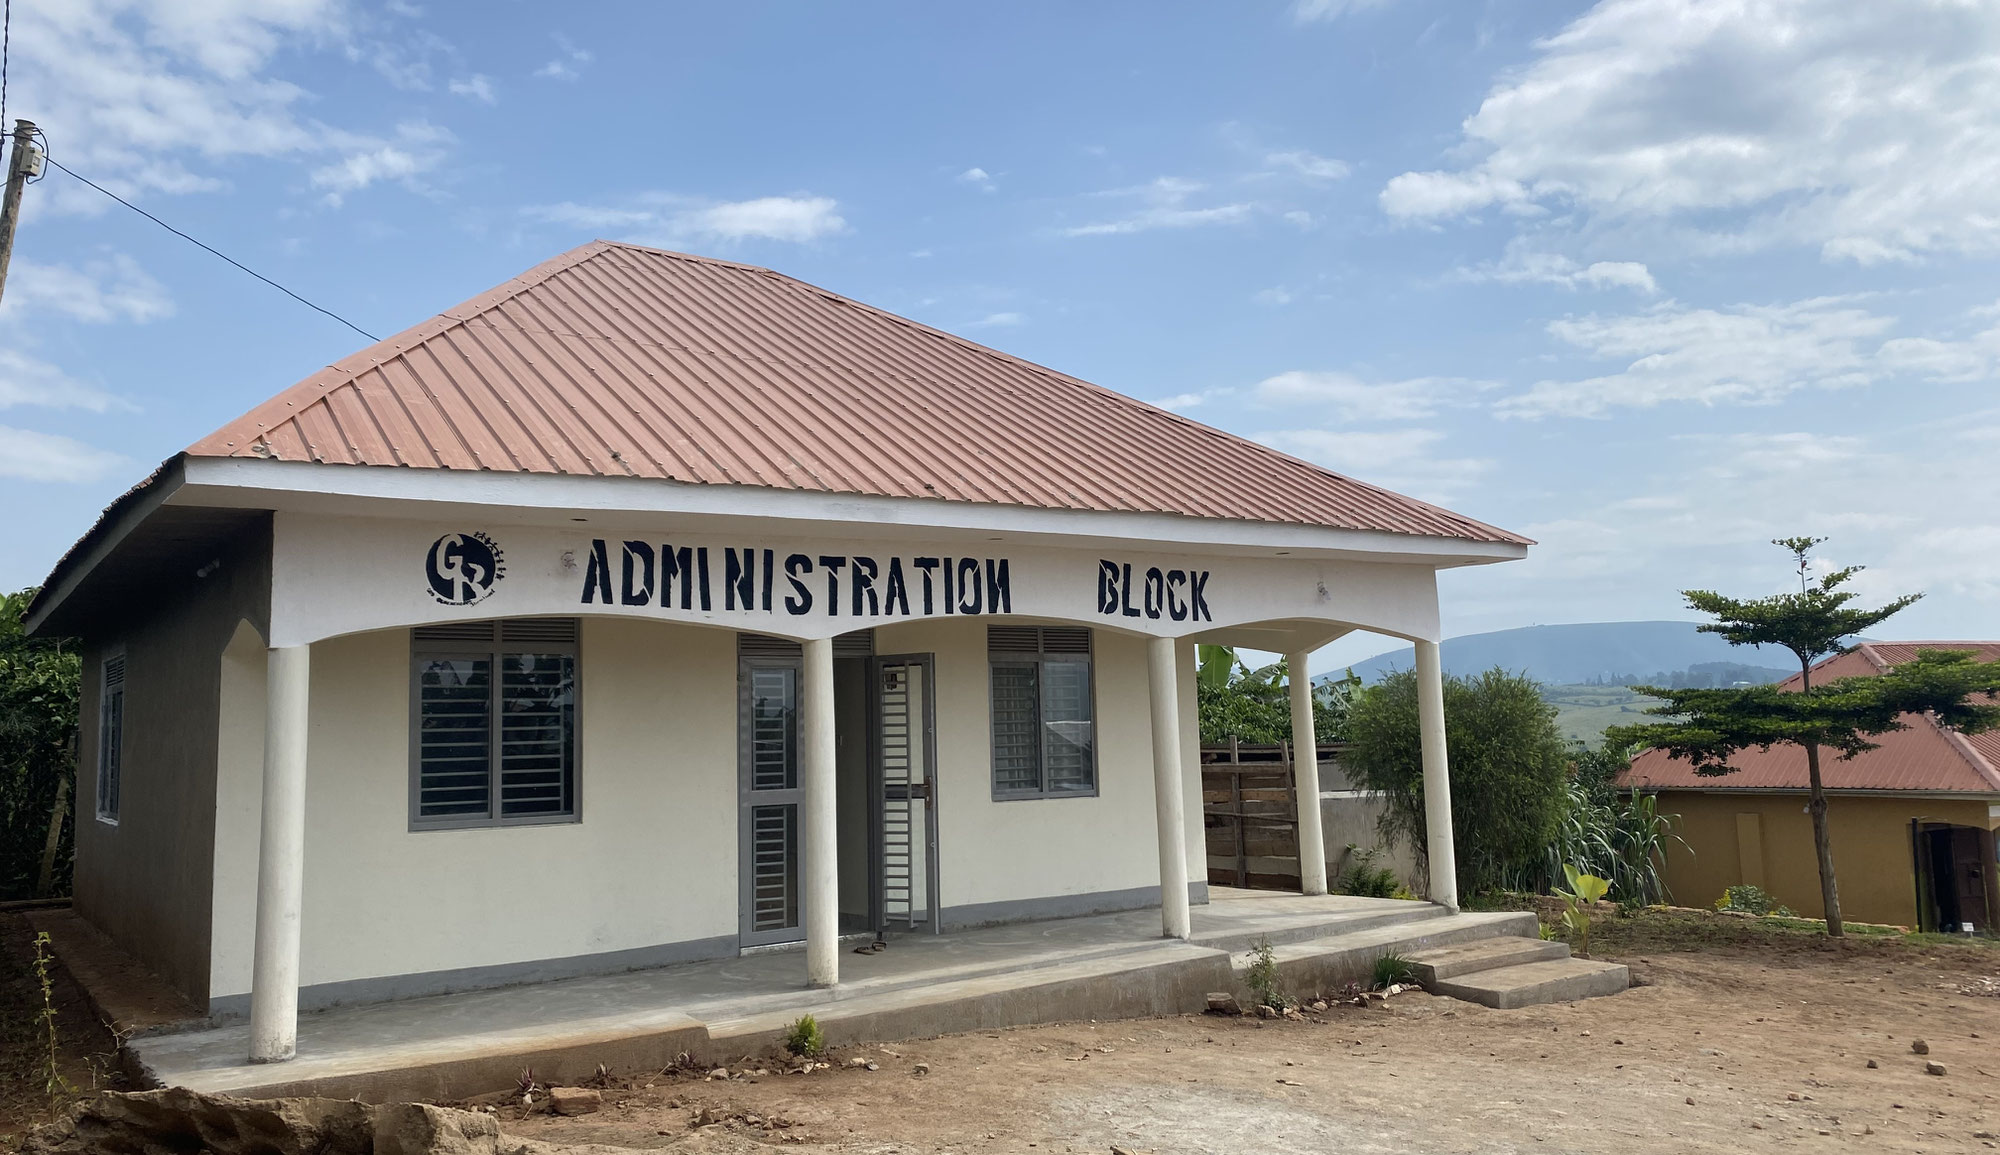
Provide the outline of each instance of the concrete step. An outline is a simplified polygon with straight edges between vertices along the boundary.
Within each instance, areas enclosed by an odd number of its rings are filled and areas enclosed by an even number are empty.
[[[1446,916],[1445,909],[1436,905],[1383,899],[1382,906],[1359,910],[1256,919],[1254,925],[1226,926],[1194,934],[1189,941],[1202,946],[1235,953],[1249,950],[1267,939],[1274,947],[1429,921]]]
[[[1562,958],[1495,968],[1436,981],[1428,987],[1434,993],[1503,1010],[1621,993],[1630,987],[1630,972],[1625,965],[1574,958]]]
[[[1570,957],[1570,949],[1565,943],[1534,938],[1512,936],[1479,940],[1420,952],[1408,956],[1419,982],[1429,987],[1435,981],[1497,968]]]
[[[1290,992],[1337,991],[1351,981],[1371,986],[1374,961],[1386,953],[1410,954],[1463,943],[1537,935],[1539,925],[1535,915],[1527,912],[1483,912],[1448,915],[1435,908],[1439,912],[1432,917],[1385,924],[1296,942],[1274,944],[1273,954],[1282,986]],[[1239,1000],[1250,996],[1242,977],[1255,959],[1249,951],[1239,951],[1230,956]]]

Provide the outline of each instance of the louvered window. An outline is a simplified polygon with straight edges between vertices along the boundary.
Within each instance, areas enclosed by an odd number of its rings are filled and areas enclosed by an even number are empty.
[[[560,821],[576,816],[577,686],[577,621],[563,617],[454,623],[413,630],[412,826],[453,827]]]
[[[1090,795],[1096,792],[1091,632],[1086,628],[989,626],[989,643],[994,797],[1002,799]]]
[[[116,824],[120,814],[126,659],[123,650],[106,654],[102,664],[96,783],[96,815],[100,820]]]

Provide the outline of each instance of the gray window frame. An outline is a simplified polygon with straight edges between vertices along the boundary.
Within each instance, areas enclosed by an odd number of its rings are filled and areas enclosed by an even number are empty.
[[[989,783],[993,802],[1100,797],[1101,788],[1096,691],[1095,632],[1088,627],[988,627]],[[1075,662],[1080,660],[1086,665],[1092,736],[1089,764],[1089,789],[1049,789],[1045,741],[1041,735],[1042,687],[1045,683],[1045,666],[1050,662]],[[999,776],[999,737],[995,727],[996,717],[993,670],[1002,666],[1036,668],[1037,739],[1035,752],[1038,787],[1031,789],[1002,788]],[[1036,630],[1036,649],[994,649],[994,640],[999,630]],[[1047,649],[1047,636],[1049,629],[1078,630],[1086,637],[1083,651]]]
[[[581,655],[581,620],[520,618],[457,623],[453,626],[491,628],[491,641],[420,641],[421,628],[410,630],[408,828],[412,832],[574,824],[583,819],[583,765],[582,754],[584,661]],[[504,655],[520,653],[568,656],[573,661],[573,722],[570,738],[571,775],[568,811],[508,817],[501,814],[500,750],[502,717],[497,704]],[[488,813],[484,816],[424,817],[420,815],[422,706],[420,681],[427,661],[481,658],[491,661],[489,712]],[[571,642],[529,641],[511,642],[505,637],[508,622],[550,623],[560,621],[571,624]]]
[[[106,649],[100,658],[94,810],[97,821],[113,827],[119,825],[122,805],[122,770],[128,700],[129,666],[126,648],[122,644]],[[118,675],[115,696],[117,707],[115,722],[109,709],[114,696],[111,675],[115,664]]]

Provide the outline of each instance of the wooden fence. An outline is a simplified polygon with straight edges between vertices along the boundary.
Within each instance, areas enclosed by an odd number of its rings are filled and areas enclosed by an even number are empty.
[[[1256,745],[1235,742],[1202,748],[1202,786],[1208,881],[1214,885],[1274,889],[1298,889],[1300,882],[1298,843],[1298,809],[1290,744]],[[1326,743],[1317,750],[1324,778],[1326,764],[1335,760],[1341,746]]]

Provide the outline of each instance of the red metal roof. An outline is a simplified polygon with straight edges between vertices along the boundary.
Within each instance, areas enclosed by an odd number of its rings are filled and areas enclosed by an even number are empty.
[[[189,448],[190,456],[253,457],[350,465],[615,476],[1066,509],[1166,513],[1519,544],[1529,540],[1429,504],[1356,481],[1129,398],[764,269],[600,240],[557,257],[478,297],[316,373]]]
[[[1931,716],[1911,714],[1902,716],[1906,728],[1876,738],[1877,748],[1847,760],[1822,750],[1822,781],[1827,790],[1865,790],[1911,792],[2000,793],[2000,732],[1963,735],[1940,726]],[[1714,777],[1697,775],[1691,763],[1654,748],[1636,756],[1620,783],[1645,789],[1728,789],[1807,790],[1808,776],[1804,751],[1796,746],[1783,745],[1741,752],[1729,761],[1736,772]],[[1912,659],[1925,649],[1973,650],[1980,661],[2000,660],[2000,642],[1942,641],[1930,642],[1862,643],[1850,651],[1824,660],[1812,667],[1815,686],[1840,677],[1873,675]],[[1796,692],[1802,679],[1796,674],[1779,686]]]

